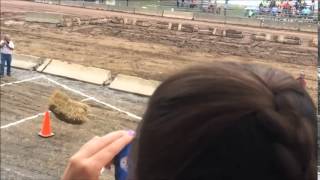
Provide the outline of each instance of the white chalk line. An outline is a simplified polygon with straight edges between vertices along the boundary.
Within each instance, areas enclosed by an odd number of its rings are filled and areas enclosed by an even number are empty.
[[[112,105],[99,100],[95,98],[91,99],[96,102],[104,105],[112,109],[116,110],[129,116],[130,117],[140,120],[142,120],[142,117],[140,117],[134,114],[120,109]]]
[[[0,87],[6,86],[9,85],[17,84],[30,81],[43,78],[46,76],[43,75],[39,75],[41,76],[38,76],[22,80],[13,82],[5,83],[0,85]]]
[[[44,115],[44,113],[39,113],[33,116],[28,117],[12,123],[6,124],[8,125],[1,126],[1,129],[7,128],[12,126],[17,125],[26,121],[34,119],[40,116]]]
[[[90,97],[88,98],[86,98],[82,100],[80,101],[83,102],[88,101],[93,99]]]
[[[80,95],[85,97],[89,99],[87,100],[92,100],[96,102],[104,105],[110,108],[125,114],[135,119],[141,120],[142,118],[132,113],[125,111],[110,104],[104,102],[92,96],[90,96],[77,90],[71,88],[52,79],[45,76],[44,77],[44,78],[53,83],[59,86],[60,86],[65,89]]]
[[[54,80],[42,75],[43,76],[39,76],[31,78],[30,78],[23,80],[10,83],[6,83],[7,86],[8,85],[20,83],[42,78],[46,79],[51,82],[65,89],[80,95],[86,97],[86,98],[81,100],[81,102],[92,100],[96,102],[106,106],[110,108],[125,114],[128,115],[128,116],[136,119],[141,120],[142,118],[134,114],[120,109],[110,104],[104,102],[86,94],[79,91],[71,88]],[[38,114],[16,121],[12,123],[7,124],[0,127],[2,129],[17,125],[26,121],[34,119],[40,116],[44,115],[44,113],[38,113]],[[2,85],[6,85],[4,84],[2,84]]]
[[[17,121],[12,123],[6,124],[8,125],[1,126],[1,129],[8,128],[8,127],[16,125],[24,122],[30,120],[34,119],[40,116],[42,116],[46,113],[44,111],[43,113],[39,113],[33,116],[28,117]],[[91,98],[86,98],[82,100],[80,101],[82,102],[87,101],[93,99]],[[49,113],[52,111],[48,111]]]
[[[93,98],[93,97],[86,95],[86,94],[79,91],[71,88],[54,80],[45,76],[44,78],[49,81],[59,86],[60,86],[65,89],[80,95],[85,97],[88,98]]]

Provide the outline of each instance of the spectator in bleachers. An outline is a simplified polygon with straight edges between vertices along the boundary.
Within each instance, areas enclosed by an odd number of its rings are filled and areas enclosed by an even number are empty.
[[[217,6],[216,13],[218,15],[222,14],[221,13],[221,6]]]
[[[273,0],[270,2],[270,6],[269,7],[271,8],[276,7],[276,2],[277,1]]]
[[[271,12],[271,13],[273,16],[277,16],[278,14],[278,8],[276,7],[272,7]]]
[[[262,12],[264,7],[262,1],[259,5],[259,12]]]
[[[295,6],[293,6],[292,9],[292,15],[295,16],[297,15],[297,10]]]
[[[312,2],[310,8],[313,13],[315,9],[315,0],[312,0]]]

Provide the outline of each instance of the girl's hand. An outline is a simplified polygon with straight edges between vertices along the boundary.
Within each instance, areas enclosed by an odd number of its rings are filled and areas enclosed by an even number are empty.
[[[134,136],[134,131],[116,131],[108,134],[102,137],[95,137],[82,146],[78,152],[73,155],[70,159],[66,169],[62,178],[62,180],[98,180],[99,178],[101,169],[106,166],[110,166],[114,157],[128,144],[133,140]]]

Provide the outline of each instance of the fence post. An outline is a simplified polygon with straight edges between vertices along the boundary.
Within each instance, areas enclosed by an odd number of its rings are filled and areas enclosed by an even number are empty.
[[[164,15],[164,10],[162,10],[162,18]]]

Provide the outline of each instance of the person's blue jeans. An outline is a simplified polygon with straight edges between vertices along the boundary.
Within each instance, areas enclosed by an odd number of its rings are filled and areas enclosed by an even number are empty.
[[[11,67],[12,55],[10,54],[5,54],[1,53],[1,62],[0,71],[0,75],[4,75],[4,69],[6,64],[7,68],[7,75],[9,75],[10,77],[11,73]]]

